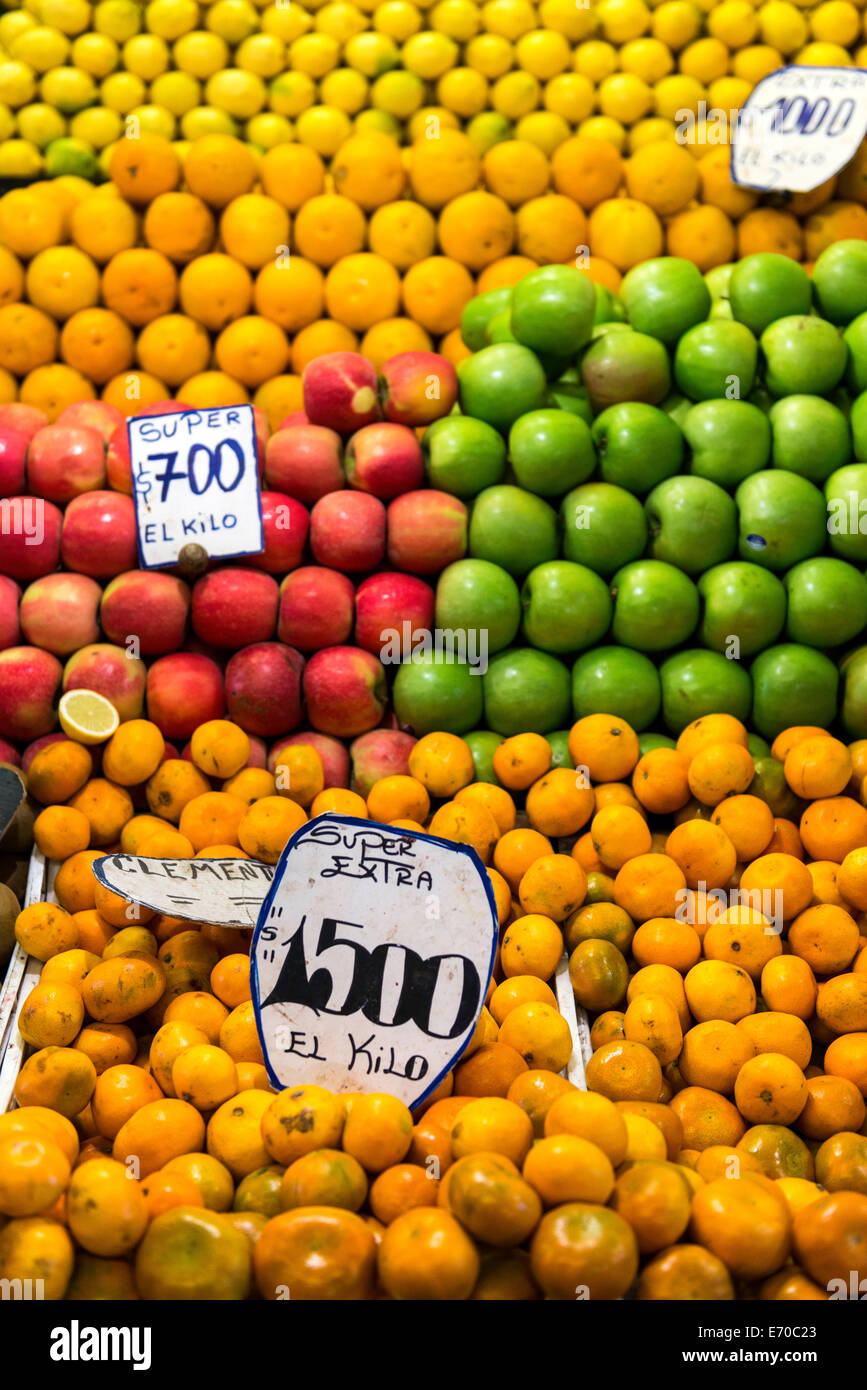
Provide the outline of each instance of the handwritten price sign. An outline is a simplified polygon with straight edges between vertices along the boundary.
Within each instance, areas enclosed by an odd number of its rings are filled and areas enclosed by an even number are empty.
[[[836,174],[855,156],[867,130],[867,70],[829,67],[791,66],[776,71],[760,81],[749,96],[734,127],[731,148],[731,177],[736,184],[765,191],[809,192]]]
[[[322,816],[301,827],[285,849],[260,915],[251,950],[253,999],[265,1060],[274,1085],[316,1083],[334,1091],[390,1091],[412,1107],[432,1091],[466,1047],[479,1017],[491,974],[498,935],[494,898],[485,868],[472,848],[348,817]]]
[[[120,853],[99,858],[92,864],[92,872],[101,884],[131,901],[165,914],[196,922],[204,922],[226,927],[252,929],[256,925],[262,904],[274,877],[273,866],[253,860],[225,859],[181,860],[143,857]]]
[[[193,543],[203,546],[210,558],[227,558],[262,552],[264,540],[253,409],[249,405],[131,418],[128,427],[140,560],[144,569],[175,565],[184,546]]]

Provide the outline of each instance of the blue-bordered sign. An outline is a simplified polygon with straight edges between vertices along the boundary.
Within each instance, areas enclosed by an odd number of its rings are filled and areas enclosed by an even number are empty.
[[[867,73],[866,69],[794,65],[777,70],[759,81],[732,123],[730,165],[731,178],[738,185],[765,191],[809,192],[840,171],[857,153],[867,131]]]
[[[175,565],[184,545],[200,544],[212,559],[224,559],[263,552],[264,538],[254,413],[249,404],[132,418],[127,422],[141,568],[149,569]]]
[[[498,934],[495,902],[489,877],[478,855],[470,847],[360,819],[329,814],[308,822],[293,836],[282,855],[258,920],[251,949],[253,1003],[265,1060],[273,1085],[318,1084],[335,1092],[390,1092],[412,1107],[436,1087],[467,1046],[480,1015],[493,966]]]

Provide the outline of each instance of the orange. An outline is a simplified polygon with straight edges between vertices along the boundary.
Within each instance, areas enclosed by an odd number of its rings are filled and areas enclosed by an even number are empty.
[[[682,1142],[685,1149],[700,1151],[718,1144],[735,1145],[745,1132],[745,1125],[735,1106],[723,1096],[712,1090],[701,1086],[687,1086],[676,1093],[669,1106],[682,1125]]]
[[[414,264],[433,254],[436,243],[436,223],[428,210],[411,200],[403,199],[377,208],[370,220],[368,228],[368,241],[371,251],[387,260],[399,270],[406,271]]]
[[[165,751],[165,741],[157,726],[144,718],[124,721],[103,748],[103,772],[107,778],[124,786],[134,786],[149,779],[159,766]]]
[[[631,978],[627,991],[627,1001],[631,1003],[634,997],[641,993],[659,993],[668,998],[676,1007],[682,1028],[689,1028],[691,1021],[684,988],[684,980],[673,967],[663,964],[654,964],[640,969]]]
[[[52,1206],[61,1196],[69,1179],[70,1165],[69,1160],[59,1146],[46,1135],[40,1137],[36,1131],[28,1135],[15,1132],[0,1140],[0,1211],[4,1216],[17,1217],[32,1216]]]
[[[679,904],[685,900],[686,878],[680,866],[666,854],[645,853],[628,860],[618,872],[614,884],[614,900],[638,923],[654,917],[674,917]]]
[[[348,1106],[342,1142],[344,1150],[357,1159],[367,1171],[378,1172],[404,1159],[412,1141],[412,1116],[406,1106],[395,1097],[384,1093],[370,1093],[353,1097]]]
[[[175,188],[179,182],[181,167],[176,153],[169,141],[160,136],[143,131],[135,139],[121,139],[114,145],[109,166],[110,177],[122,196],[135,204],[148,204],[156,197]]]
[[[259,269],[279,255],[284,255],[289,242],[290,218],[285,208],[275,200],[262,194],[248,193],[235,198],[226,206],[220,219],[220,235],[225,251],[250,269]]]
[[[139,1176],[144,1177],[165,1166],[171,1159],[202,1150],[205,1134],[205,1125],[198,1111],[194,1107],[179,1099],[163,1099],[150,1102],[138,1108],[122,1126],[114,1138],[113,1155],[121,1164],[133,1159],[137,1161]]]
[[[283,330],[278,324],[257,315],[241,317],[225,327],[216,342],[214,352],[216,361],[220,369],[245,386],[253,388],[281,373],[288,364],[290,353],[289,343]]]
[[[678,1244],[661,1252],[645,1265],[638,1280],[637,1296],[640,1301],[729,1301],[734,1299],[734,1291],[731,1278],[724,1264],[713,1254],[701,1246],[692,1244]]]
[[[579,135],[568,139],[558,146],[552,158],[551,170],[556,191],[572,198],[587,210],[615,195],[622,180],[623,166],[617,150],[609,141]]]
[[[332,161],[331,170],[336,192],[350,199],[365,211],[369,212],[400,197],[403,192],[406,175],[400,149],[394,140],[380,132],[370,131],[352,136],[341,145]]]
[[[137,1041],[132,1030],[125,1025],[99,1024],[87,1024],[79,1033],[73,1044],[74,1048],[85,1053],[93,1063],[98,1076],[114,1065],[133,1062],[137,1052]]]
[[[797,1120],[798,1130],[809,1140],[827,1140],[840,1131],[855,1132],[864,1124],[865,1112],[864,1100],[857,1086],[851,1081],[839,1076],[824,1075],[808,1078],[807,1083],[807,1100]]]
[[[18,1218],[8,1222],[0,1233],[0,1278],[42,1280],[42,1295],[47,1300],[58,1300],[63,1298],[71,1277],[75,1256],[73,1244],[65,1227],[55,1220],[40,1216]]]
[[[186,805],[210,790],[208,781],[192,762],[179,758],[165,760],[147,782],[146,793],[148,804],[153,813],[177,824]]]
[[[341,257],[359,252],[365,246],[366,226],[364,215],[360,208],[349,199],[334,193],[322,193],[307,200],[298,210],[294,225],[294,245],[300,255],[321,267],[328,268],[337,262]]]
[[[678,1066],[681,1075],[688,1085],[727,1094],[732,1093],[737,1075],[743,1063],[754,1055],[755,1049],[750,1039],[732,1023],[725,1020],[710,1020],[693,1026],[685,1033]]]
[[[475,1153],[461,1158],[450,1168],[440,1191],[439,1203],[448,1208],[477,1240],[499,1247],[517,1246],[527,1239],[541,1218],[542,1206],[538,1193],[520,1175],[516,1167],[508,1158],[493,1153]]]
[[[799,956],[783,955],[769,960],[762,970],[760,986],[760,992],[769,1009],[792,1014],[802,1019],[809,1019],[814,1012],[817,990],[815,977],[808,963]]]
[[[521,904],[526,914],[541,914],[561,923],[583,903],[587,886],[586,874],[574,858],[568,855],[542,855],[532,863],[520,880],[518,891]]]
[[[105,1257],[117,1257],[127,1254],[137,1245],[148,1223],[148,1207],[139,1182],[131,1179],[126,1165],[108,1158],[96,1158],[78,1166],[73,1173],[67,1194],[66,1208],[69,1227],[75,1238],[89,1253]]]
[[[368,1181],[363,1168],[351,1155],[332,1149],[320,1149],[299,1157],[287,1168],[280,1184],[279,1199],[282,1210],[319,1205],[357,1211],[364,1205],[368,1190]]]
[[[294,213],[312,198],[321,194],[325,183],[325,172],[321,157],[309,147],[295,143],[279,144],[266,152],[260,160],[258,173],[265,193],[280,202]]]
[[[809,800],[822,797],[834,797],[843,792],[850,780],[852,765],[848,748],[838,740],[825,736],[802,740],[789,751],[784,762],[785,779],[796,795]]]
[[[827,1046],[824,1058],[824,1068],[826,1073],[850,1080],[857,1086],[863,1096],[867,1096],[867,1033],[853,1032],[836,1038]]]
[[[301,257],[295,255],[284,262],[274,261],[265,265],[260,271],[256,279],[254,295],[256,311],[290,333],[296,332],[321,317],[325,302],[325,282],[319,267]]]
[[[78,931],[69,913],[59,906],[46,902],[37,902],[22,910],[15,919],[15,937],[22,949],[39,960],[46,961],[53,955],[75,948],[78,944]]]
[[[135,1263],[135,1280],[142,1297],[151,1300],[199,1299],[212,1300],[241,1300],[247,1297],[250,1286],[250,1243],[247,1234],[235,1227],[228,1217],[194,1206],[178,1206],[157,1215],[150,1224],[136,1252]]]
[[[475,293],[474,281],[466,267],[457,260],[445,256],[431,255],[415,264],[407,271],[402,283],[403,306],[406,314],[435,336],[448,333],[458,327],[463,309]]]
[[[537,1191],[546,1205],[551,1206],[570,1201],[606,1203],[614,1187],[614,1171],[610,1160],[599,1146],[574,1134],[566,1133],[540,1139],[529,1152],[523,1166],[523,1176]]]
[[[596,1051],[585,1068],[588,1089],[599,1093],[612,1100],[640,1100],[657,1101],[662,1084],[661,1067],[655,1055],[644,1044],[623,1038],[605,1044]]]
[[[408,155],[409,177],[415,198],[428,208],[438,209],[462,193],[471,191],[478,183],[481,165],[478,154],[468,136],[459,131],[441,128],[436,139],[421,138],[412,144]]]
[[[198,1189],[192,1179],[181,1173],[159,1170],[141,1182],[141,1190],[146,1200],[149,1220],[176,1206],[194,1206],[204,1205]]]
[[[19,376],[23,376],[44,365],[53,362],[57,355],[58,341],[58,330],[56,324],[47,314],[27,304],[8,304],[0,307],[0,367]]]
[[[482,1040],[481,1046],[466,1052],[453,1073],[456,1095],[473,1097],[494,1096],[505,1097],[513,1081],[528,1069],[528,1064],[514,1046],[508,1046],[500,1041],[496,1032],[493,1041]]]
[[[210,984],[213,991],[223,1004],[232,1009],[250,999],[250,960],[248,955],[238,953],[225,956],[213,966],[210,976]]]
[[[441,212],[438,223],[438,236],[441,249],[448,256],[459,259],[474,272],[500,259],[511,250],[515,234],[515,220],[507,202],[491,193],[477,189],[453,199]]]
[[[691,759],[688,774],[688,782],[691,794],[704,804],[715,806],[725,798],[746,791],[753,779],[755,769],[752,758],[748,751],[735,742],[705,743]]]
[[[867,1275],[867,1259],[864,1252],[867,1233],[867,1196],[854,1192],[836,1192],[822,1197],[799,1211],[793,1222],[793,1243],[795,1255],[799,1262],[821,1287],[828,1289],[832,1280],[839,1280],[835,1288],[848,1298],[852,1273],[858,1282]]]
[[[676,1060],[681,1052],[683,1037],[677,1012],[674,1006],[667,998],[646,993],[639,995],[629,1003],[624,1016],[623,1026],[625,1039],[643,1044],[651,1050],[663,1067]]]
[[[430,1206],[412,1208],[396,1218],[383,1234],[378,1263],[379,1278],[388,1294],[398,1300],[450,1300],[468,1299],[479,1274],[479,1256],[471,1239],[449,1212]]]
[[[742,1115],[753,1124],[773,1123],[787,1125],[796,1120],[806,1102],[807,1084],[801,1069],[791,1058],[780,1053],[766,1052],[746,1061],[735,1079],[735,1102]]]
[[[322,1147],[335,1147],[340,1141],[344,1125],[344,1109],[337,1097],[318,1086],[301,1086],[284,1090],[271,1100],[262,1117],[262,1138],[269,1154],[274,1161],[289,1164],[303,1154]]]
[[[737,253],[739,257],[760,253],[772,253],[781,254],[796,260],[802,260],[804,241],[804,234],[796,216],[791,213],[767,207],[760,207],[747,212],[737,226]]]
[[[631,946],[634,959],[641,966],[656,964],[666,964],[685,974],[698,960],[701,954],[701,940],[695,930],[689,923],[673,918],[653,918],[642,924],[632,938]]]
[[[643,814],[629,806],[611,804],[598,811],[591,822],[590,833],[593,845],[604,867],[614,871],[619,870],[627,861],[650,851],[652,842],[651,834]]]
[[[830,860],[841,864],[847,854],[867,843],[867,809],[845,795],[815,800],[803,813],[799,826],[799,833],[805,849],[812,858]]]
[[[549,770],[551,760],[551,746],[541,735],[530,733],[504,739],[495,750],[493,758],[493,769],[500,782],[511,790],[526,790]]]
[[[544,1119],[544,1135],[549,1136],[571,1134],[589,1140],[600,1147],[616,1168],[622,1162],[627,1150],[627,1131],[624,1119],[610,1099],[596,1092],[571,1090],[554,1099]]]
[[[684,987],[690,1010],[698,1023],[718,1019],[734,1023],[754,1011],[756,999],[754,986],[749,974],[742,968],[724,960],[703,960],[692,967],[684,979]]]
[[[748,734],[745,725],[734,717],[727,714],[714,714],[700,717],[685,727],[677,738],[677,750],[690,761],[702,747],[710,743],[725,742],[739,743],[743,748],[747,747]]]
[[[377,322],[397,314],[400,303],[400,279],[395,269],[381,257],[366,252],[342,257],[329,271],[325,281],[325,301],[329,314],[355,331],[364,332]]]
[[[232,1178],[238,1181],[268,1164],[269,1155],[263,1140],[263,1120],[271,1105],[273,1096],[269,1090],[258,1087],[242,1090],[239,1071],[238,1092],[216,1109],[207,1123],[207,1162],[226,1184],[226,1208],[231,1200]],[[213,1205],[206,1192],[206,1205]]]
[[[61,321],[77,310],[92,306],[99,302],[99,272],[89,257],[75,248],[58,246],[41,251],[28,265],[26,277],[26,296],[31,304]],[[8,298],[8,303],[23,297],[19,294]],[[11,253],[3,251],[13,260]]]
[[[596,714],[579,719],[571,728],[568,743],[570,756],[577,770],[586,769],[587,776],[594,782],[612,782],[627,777],[638,762],[639,750],[637,735],[625,721],[612,715]]]
[[[708,929],[703,938],[703,953],[709,960],[726,961],[743,969],[755,979],[759,977],[768,961],[782,954],[780,937],[763,914],[751,908],[738,906],[721,913]]]
[[[81,992],[87,1012],[99,1022],[122,1023],[146,1011],[160,999],[165,989],[165,974],[159,961],[154,956],[120,957],[107,959],[90,971],[82,985]]]
[[[718,207],[704,205],[687,209],[675,215],[667,225],[667,253],[691,260],[703,272],[733,259],[735,250],[735,230],[728,216]]]
[[[833,1032],[838,1034],[867,1031],[867,974],[854,972],[839,975],[819,986],[816,1009],[817,1016]]]
[[[434,797],[448,799],[473,780],[475,771],[471,753],[465,741],[455,735],[446,733],[430,733],[418,740],[411,750],[409,758],[409,771],[427,790]]]
[[[522,1108],[513,1102],[501,1097],[488,1097],[474,1100],[460,1110],[451,1127],[451,1139],[454,1158],[459,1159],[469,1154],[496,1153],[520,1165],[526,1156],[533,1142],[533,1127],[530,1118]]]
[[[589,820],[594,810],[594,793],[584,777],[566,768],[557,768],[549,771],[531,786],[526,797],[527,816],[533,829],[545,836],[564,837],[576,834]]]
[[[807,909],[791,922],[788,932],[788,941],[793,953],[803,959],[817,975],[835,975],[845,971],[851,964],[861,944],[861,938],[856,920],[842,908],[829,904],[821,904]]]
[[[542,1070],[527,1070],[519,1073],[509,1087],[506,1098],[520,1106],[530,1116],[536,1140],[544,1135],[544,1127],[548,1112],[556,1099],[567,1092],[576,1089],[565,1078],[553,1072]]]
[[[772,1273],[784,1263],[790,1247],[790,1220],[784,1199],[774,1191],[746,1178],[723,1179],[706,1184],[695,1193],[692,1206],[693,1229],[698,1240],[721,1259],[733,1275],[746,1279],[760,1278]]]
[[[689,800],[689,790],[687,778],[688,764],[687,759],[675,749],[659,748],[650,751],[638,760],[632,774],[632,787],[640,804],[653,814],[666,814],[680,809]]]
[[[185,315],[170,313],[150,321],[142,330],[138,337],[136,348],[139,363],[146,372],[158,377],[172,387],[177,387],[191,375],[205,370],[210,362],[211,352],[210,340],[203,326]]]
[[[256,179],[256,163],[248,146],[231,136],[214,134],[202,136],[191,143],[184,160],[184,178],[191,192],[210,206],[223,208],[235,198],[250,191]],[[273,160],[268,170],[273,169]],[[272,191],[266,187],[266,194]]]
[[[618,947],[608,940],[590,938],[579,942],[569,959],[569,978],[577,1001],[583,1008],[598,1012],[618,1007],[623,1002],[626,992],[628,977],[628,969],[626,961]]]
[[[642,260],[660,255],[663,248],[663,230],[655,212],[648,206],[630,197],[603,200],[592,211],[589,221],[589,245],[602,253],[619,271],[625,271]]]
[[[425,1168],[413,1163],[401,1163],[386,1169],[377,1176],[370,1188],[369,1204],[374,1216],[386,1226],[406,1212],[418,1207],[435,1205],[439,1188],[439,1181]]]
[[[770,841],[774,831],[774,819],[770,807],[757,796],[745,795],[730,795],[716,805],[711,818],[711,823],[720,827],[734,846],[738,862],[749,862],[763,853]]]
[[[248,270],[236,260],[220,252],[199,256],[184,267],[179,282],[180,301],[184,314],[195,320],[211,331],[218,332],[231,321],[244,315],[250,307],[253,291],[252,281]],[[272,268],[265,267],[259,278]],[[275,268],[275,274],[285,273]],[[279,322],[278,315],[271,315]]]
[[[27,789],[30,796],[43,805],[50,805],[67,800],[81,788],[92,774],[92,757],[87,747],[68,739],[61,739],[37,751],[27,771]]]
[[[670,140],[651,141],[633,154],[625,166],[626,187],[630,197],[645,204],[661,217],[670,216],[682,210],[697,196],[700,180],[698,164],[686,148]]]
[[[572,198],[556,193],[549,193],[525,202],[519,209],[516,216],[517,246],[519,253],[540,265],[551,263],[572,263],[585,255],[588,242],[587,220],[581,208]]]
[[[0,242],[14,254],[26,260],[44,250],[58,245],[63,239],[63,221],[61,212],[51,200],[40,196],[37,190],[18,188],[7,192],[0,200]]]
[[[482,170],[484,181],[489,190],[514,208],[546,191],[550,176],[549,162],[543,151],[526,140],[505,140],[497,143],[484,155]]]
[[[572,951],[584,940],[599,938],[611,941],[622,952],[626,952],[634,938],[635,931],[632,921],[624,911],[615,904],[606,902],[598,902],[585,905],[567,919],[564,929],[567,950]]]
[[[685,1230],[690,1218],[690,1190],[682,1175],[674,1164],[650,1161],[639,1163],[630,1167],[617,1178],[612,1201],[612,1208],[626,1219],[636,1235],[641,1254],[654,1253],[678,1240]]]
[[[40,812],[33,824],[33,834],[36,844],[46,859],[64,860],[87,849],[90,843],[90,825],[83,813],[70,807],[50,806]]]
[[[519,918],[509,926],[502,940],[500,958],[501,967],[505,976],[530,974],[546,981],[552,976],[563,953],[563,939],[560,930],[552,919],[542,914],[528,914]]]
[[[530,1246],[531,1266],[534,1277],[548,1298],[573,1301],[578,1290],[582,1297],[593,1299],[616,1299],[621,1297],[633,1282],[638,1269],[639,1255],[636,1237],[629,1224],[616,1212],[596,1204],[572,1202],[558,1206],[544,1216],[536,1229]]]
[[[512,286],[536,267],[536,262],[528,257],[512,255],[490,265],[483,270],[478,277],[477,286],[478,293],[484,293],[491,289]]]
[[[812,898],[812,880],[806,867],[790,853],[770,853],[761,856],[746,867],[740,878],[740,890],[750,905],[776,920],[790,921],[808,906]]]
[[[817,1183],[830,1191],[850,1190],[867,1194],[867,1139],[862,1134],[849,1131],[841,1131],[826,1140],[817,1151],[815,1157]]]
[[[530,1067],[558,1072],[565,1068],[572,1054],[573,1044],[569,1026],[556,1007],[544,1001],[529,1001],[511,1010],[501,1025],[497,1046],[509,1046],[514,1048]]]

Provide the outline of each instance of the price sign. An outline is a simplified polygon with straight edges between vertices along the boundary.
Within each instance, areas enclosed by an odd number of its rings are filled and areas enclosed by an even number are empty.
[[[22,775],[12,767],[0,767],[0,836],[2,836],[14,818],[25,796],[25,785]]]
[[[274,1085],[316,1083],[336,1092],[389,1091],[412,1107],[431,1092],[465,1049],[479,1018],[492,970],[499,929],[490,880],[476,852],[466,846],[349,817],[328,815],[309,822],[294,835],[284,851],[258,922],[251,949],[251,978],[254,1007],[267,1066]]]
[[[784,67],[762,79],[752,91],[734,123],[730,159],[731,177],[736,184],[764,191],[808,192],[828,180],[855,156],[867,131],[867,69],[805,66]]]
[[[225,859],[178,859],[144,858],[128,854],[114,854],[95,860],[91,867],[99,883],[133,902],[181,919],[237,928],[254,928],[262,905],[275,874],[274,866],[251,860]]]
[[[264,539],[253,408],[244,405],[130,418],[128,427],[140,561],[144,569],[175,565],[182,547],[191,544],[202,546],[210,558],[229,558],[263,551]]]

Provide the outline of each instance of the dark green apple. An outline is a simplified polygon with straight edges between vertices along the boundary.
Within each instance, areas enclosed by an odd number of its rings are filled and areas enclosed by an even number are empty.
[[[592,436],[600,461],[600,470],[604,480],[638,495],[643,495],[663,479],[678,472],[682,463],[684,451],[683,435],[674,420],[661,409],[643,402],[626,402],[606,409],[597,417],[592,428]]]
[[[564,498],[560,510],[563,527],[563,553],[566,558],[583,565],[606,577],[644,552],[647,535],[646,519],[641,503],[626,490],[607,483],[592,482],[575,489]]]
[[[847,366],[847,347],[838,328],[815,316],[792,315],[775,320],[762,332],[760,341],[765,364],[764,377],[768,392],[778,397],[794,394],[826,395],[839,383]]]
[[[639,756],[643,757],[649,752],[661,748],[674,749],[677,741],[666,735],[658,733],[642,733],[639,737]]]
[[[461,316],[460,331],[461,337],[466,347],[473,351],[481,349],[486,343],[485,330],[489,322],[494,315],[510,306],[512,290],[509,285],[474,296],[465,306]]]
[[[577,659],[572,668],[572,706],[575,719],[594,713],[613,714],[627,721],[636,732],[647,729],[656,719],[660,706],[660,684],[656,666],[644,653],[623,647],[611,646],[594,648]]]
[[[446,655],[431,651],[422,653],[399,666],[393,688],[393,706],[399,723],[410,728],[420,737],[429,732],[438,731],[464,734],[479,724],[483,714],[483,675],[477,669],[474,673],[468,665],[448,660]]]
[[[506,447],[501,434],[483,421],[462,415],[444,417],[431,423],[424,432],[422,448],[431,487],[468,499],[501,480],[506,469]]]
[[[737,512],[734,501],[724,489],[702,477],[680,475],[664,480],[655,487],[645,501],[650,553],[655,559],[664,561],[690,574],[698,574],[728,558],[734,551],[737,540]]]
[[[623,280],[620,291],[630,323],[637,332],[647,334],[672,346],[687,329],[706,319],[711,307],[711,293],[700,272],[693,262],[674,256],[666,256],[645,261],[629,270]]]
[[[483,348],[459,364],[458,371],[461,410],[463,414],[482,420],[505,433],[522,414],[541,407],[545,403],[547,380],[542,366],[535,354],[521,344],[501,343]]]
[[[632,562],[618,570],[613,577],[611,590],[614,601],[612,636],[618,643],[643,651],[667,651],[687,640],[696,627],[699,615],[698,591],[688,576],[674,566],[655,559],[645,559]]]
[[[786,615],[786,593],[783,583],[769,570],[747,561],[730,561],[707,570],[698,581],[698,587],[703,603],[700,637],[704,645],[728,657],[741,658],[753,655],[773,643],[782,631]]]
[[[761,252],[744,257],[733,267],[729,287],[729,298],[734,319],[744,324],[756,335],[760,335],[770,323],[787,315],[804,315],[810,312],[812,302],[811,281],[802,266],[787,256],[771,252]]]
[[[585,275],[573,267],[562,265],[546,265],[530,272],[513,287],[511,308],[512,330],[519,342],[538,352],[572,356],[588,341],[593,324],[596,292],[594,283]]]
[[[751,756],[756,759],[772,756],[770,745],[765,739],[751,732],[748,736],[747,746]]]
[[[743,399],[752,391],[755,379],[758,349],[756,338],[744,324],[719,320],[697,325],[686,332],[677,343],[674,362],[675,377],[679,389],[694,401],[716,398]]]
[[[781,469],[768,469],[752,474],[741,483],[734,496],[739,516],[739,553],[742,558],[776,571],[781,571],[821,551],[827,538],[825,505],[821,492],[805,478]]]
[[[813,266],[812,283],[817,306],[823,317],[836,324],[848,324],[867,309],[867,242],[859,239],[845,239],[833,243],[820,253]]]
[[[656,405],[668,394],[671,379],[668,355],[662,343],[646,334],[637,333],[623,325],[601,325],[606,329],[583,354],[580,365],[583,382],[587,389],[591,404],[597,412],[624,401],[642,401]]]
[[[557,513],[543,499],[518,487],[503,484],[486,489],[476,498],[472,508],[469,532],[469,550],[472,557],[490,561],[520,578],[539,563],[556,558],[559,548]]]
[[[838,469],[827,479],[824,490],[827,507],[827,528],[832,551],[841,558],[858,563],[867,563],[867,463],[853,463]]]
[[[556,653],[577,652],[601,640],[610,625],[612,606],[608,587],[600,576],[585,566],[566,560],[555,560],[537,566],[526,577],[521,592],[523,611],[523,636],[532,646]]]
[[[463,737],[470,749],[475,767],[475,780],[500,785],[499,781],[493,769],[493,759],[495,751],[503,741],[502,736],[485,729],[472,731]]]
[[[435,621],[437,628],[463,632],[471,630],[486,632],[487,652],[495,652],[509,645],[517,633],[521,616],[521,605],[518,587],[513,577],[501,567],[483,559],[463,559],[450,564],[439,576],[436,590]]]
[[[555,656],[529,648],[512,648],[493,656],[483,677],[486,722],[492,729],[506,737],[525,732],[545,734],[561,727],[569,720],[571,702],[569,670]]]
[[[847,463],[851,456],[851,434],[846,416],[831,402],[819,396],[801,394],[784,397],[773,404],[768,415],[772,434],[772,465],[800,475],[820,487],[833,471]]]
[[[867,647],[863,646],[848,654],[840,664],[840,672],[844,681],[844,691],[841,715],[843,724],[850,738],[859,739],[867,737]]]
[[[749,714],[752,694],[750,676],[738,662],[706,649],[688,649],[672,655],[662,663],[659,671],[664,722],[672,734],[679,735],[686,726],[697,718],[713,713],[728,713],[744,722]]]
[[[791,641],[821,648],[835,647],[850,641],[859,634],[867,623],[867,578],[853,565],[836,557],[820,556],[804,561],[790,569],[784,577],[788,598],[787,635]]]
[[[516,420],[510,430],[508,444],[511,466],[519,485],[541,496],[560,496],[591,476],[596,466],[596,454],[590,430],[585,422],[575,414],[559,409],[544,408],[530,412]]]
[[[797,644],[781,644],[767,649],[752,661],[753,700],[752,721],[761,734],[771,741],[784,729],[807,724],[828,728],[836,715],[838,675],[836,667],[824,654],[812,648]]]
[[[743,400],[711,399],[692,404],[682,422],[683,432],[692,454],[690,472],[726,488],[733,489],[749,475],[767,466],[770,454],[771,431],[767,416],[755,405]]]

